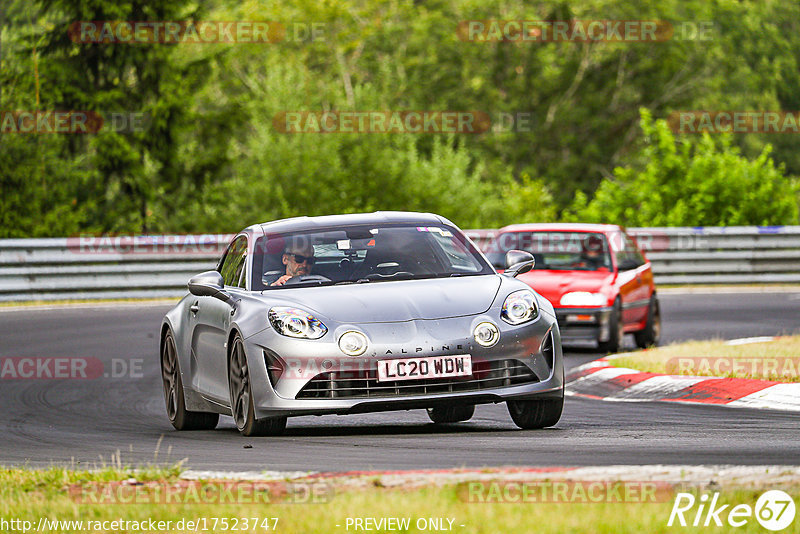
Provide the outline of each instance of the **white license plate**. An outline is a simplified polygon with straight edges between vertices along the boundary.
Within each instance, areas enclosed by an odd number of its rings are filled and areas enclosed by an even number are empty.
[[[472,375],[471,362],[471,355],[460,355],[437,356],[418,358],[383,360],[378,361],[378,382],[404,380],[416,380],[420,379],[468,376]]]

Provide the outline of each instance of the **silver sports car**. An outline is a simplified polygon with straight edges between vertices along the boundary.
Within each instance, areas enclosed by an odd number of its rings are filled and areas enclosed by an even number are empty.
[[[189,280],[189,294],[164,316],[160,334],[162,376],[168,417],[176,429],[213,429],[221,414],[232,415],[239,430],[246,436],[280,434],[289,416],[337,414],[424,408],[434,423],[453,423],[470,419],[476,404],[506,402],[513,422],[524,429],[556,425],[563,411],[564,369],[559,331],[552,305],[514,276],[532,269],[533,256],[520,250],[506,253],[506,270],[501,276],[454,223],[434,214],[380,212],[376,213],[286,219],[247,227],[233,239],[216,268]]]

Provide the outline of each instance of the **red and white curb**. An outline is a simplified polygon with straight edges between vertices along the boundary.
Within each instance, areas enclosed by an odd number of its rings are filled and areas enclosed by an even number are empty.
[[[656,401],[711,404],[732,407],[758,408],[800,412],[800,383],[786,383],[774,381],[734,378],[684,376],[642,372],[634,369],[616,367],[605,357],[572,370],[567,375],[566,395],[622,402]]]

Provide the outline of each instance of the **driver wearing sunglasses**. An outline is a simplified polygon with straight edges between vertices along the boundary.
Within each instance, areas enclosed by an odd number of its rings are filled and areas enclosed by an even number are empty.
[[[270,285],[275,286],[280,286],[285,284],[287,280],[296,276],[307,275],[311,273],[311,269],[315,261],[313,246],[307,243],[296,244],[289,244],[284,251],[282,257],[282,262],[286,267],[286,273]]]

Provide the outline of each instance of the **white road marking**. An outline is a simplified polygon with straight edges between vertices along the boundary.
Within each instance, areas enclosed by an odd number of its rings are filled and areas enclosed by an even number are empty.
[[[574,387],[584,388],[585,387],[590,387],[617,377],[629,374],[637,374],[641,372],[633,369],[623,368],[612,367],[605,369],[601,369],[588,375],[578,378],[567,385],[567,388]]]
[[[771,336],[761,336],[755,337],[741,338],[729,340],[724,343],[726,345],[734,346],[750,344],[757,343],[769,342],[774,341],[775,338]]]
[[[783,383],[774,385],[731,402],[727,405],[732,406],[756,408],[763,408],[788,411],[800,411],[800,383]]]

